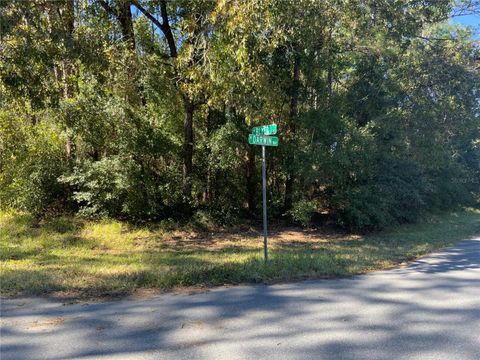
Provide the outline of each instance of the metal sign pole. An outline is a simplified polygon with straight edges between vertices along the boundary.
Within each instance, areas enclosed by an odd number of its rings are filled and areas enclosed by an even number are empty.
[[[267,234],[267,213],[266,190],[266,151],[265,146],[262,146],[262,187],[263,209],[263,222],[264,244],[264,260],[266,264],[268,261]]]
[[[272,124],[263,126],[254,127],[251,134],[249,134],[248,139],[249,144],[254,145],[262,145],[262,185],[263,219],[264,250],[264,257],[265,265],[268,261],[268,242],[267,219],[267,206],[266,183],[266,146],[278,147],[279,141],[278,137],[269,135],[275,135],[277,132],[277,124]]]

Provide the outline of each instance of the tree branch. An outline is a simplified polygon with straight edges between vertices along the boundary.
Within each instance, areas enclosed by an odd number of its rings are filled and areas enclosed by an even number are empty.
[[[165,1],[161,1],[160,4],[162,23],[156,18],[141,5],[138,0],[131,0],[131,3],[146,17],[155,25],[161,30],[165,37],[167,41],[170,53],[170,57],[173,58],[177,57],[177,50],[175,41],[169,23],[167,10]]]
[[[440,38],[432,37],[420,36],[416,36],[414,37],[429,41],[456,41],[459,39],[451,38]]]
[[[136,0],[131,0],[132,4],[146,17],[155,25],[162,30],[163,33],[164,31],[164,25],[151,14]]]
[[[168,45],[170,50],[171,57],[173,58],[177,57],[177,50],[175,40],[169,24],[167,9],[165,0],[161,0],[160,4],[161,12],[162,19],[164,28],[162,30],[167,40]]]

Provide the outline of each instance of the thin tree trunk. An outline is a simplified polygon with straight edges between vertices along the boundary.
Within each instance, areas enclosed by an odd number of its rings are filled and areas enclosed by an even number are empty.
[[[204,203],[209,205],[212,201],[212,167],[210,161],[208,161],[207,164],[206,185],[204,195]],[[208,113],[206,117],[206,139],[210,139],[212,132],[212,109],[209,108]],[[211,156],[211,149],[207,145],[205,158],[209,159]]]
[[[292,85],[289,116],[288,128],[290,135],[290,141],[293,141],[296,133],[296,125],[295,123],[297,115],[299,82],[300,68],[300,55],[298,45],[294,44],[294,58],[292,80]],[[287,211],[291,209],[293,200],[293,187],[295,179],[295,171],[291,168],[294,161],[293,147],[291,148],[287,156],[287,166],[291,167],[287,171],[287,176],[285,186],[284,211]]]
[[[247,151],[246,174],[246,179],[247,201],[247,209],[251,217],[255,213],[256,195],[256,177],[255,154],[252,146],[249,146]]]
[[[333,89],[333,67],[332,58],[333,54],[332,47],[332,31],[331,29],[329,33],[328,46],[329,46],[328,53],[328,60],[327,81],[328,101],[329,105],[330,104],[332,99]]]
[[[294,181],[293,174],[291,173],[287,175],[287,177],[285,185],[285,190],[284,207],[284,211],[287,211],[291,209],[293,201],[293,185]]]
[[[120,24],[124,42],[127,46],[130,51],[135,52],[135,38],[134,34],[132,17],[131,6],[131,2],[127,0],[123,0],[118,2],[117,18]]]
[[[136,45],[131,7],[134,2],[133,0],[116,0],[116,6],[112,7],[104,0],[99,0],[100,5],[104,8],[106,12],[115,17],[118,22],[119,23],[122,35],[122,41],[125,45],[127,51],[126,58],[126,67],[125,71],[128,78],[125,91],[125,96],[128,103],[133,106],[139,106],[145,103],[145,100],[142,95],[142,90],[140,85],[139,76],[137,68]]]
[[[186,199],[190,199],[191,197],[192,186],[191,177],[193,166],[193,126],[194,104],[186,96],[183,101],[184,101],[185,118],[184,125],[184,146],[183,179],[183,192]]]
[[[64,29],[64,45],[67,50],[73,48],[73,43],[74,21],[75,17],[74,10],[74,0],[67,0],[62,13]],[[67,58],[63,59],[62,66],[63,96],[65,100],[73,97],[73,90],[72,77],[74,70],[72,63],[67,54]],[[68,162],[72,164],[75,157],[76,149],[72,131],[73,124],[68,120],[66,126],[67,128],[67,140],[65,146],[66,155]]]

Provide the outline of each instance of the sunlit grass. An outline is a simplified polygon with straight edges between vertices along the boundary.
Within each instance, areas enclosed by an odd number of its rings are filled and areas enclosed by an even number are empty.
[[[387,268],[412,259],[480,232],[480,211],[469,210],[435,217],[416,225],[405,225],[391,231],[367,236],[329,233],[296,229],[274,229],[270,242],[270,263],[265,267],[262,258],[262,238],[260,232],[247,228],[213,233],[199,233],[192,231],[168,230],[160,226],[140,227],[113,220],[88,221],[80,218],[62,217],[47,220],[39,224],[28,214],[0,213],[0,258],[2,262],[0,283],[2,295],[41,294],[61,291],[79,295],[95,295],[130,292],[140,288],[153,288],[168,289],[181,286],[202,286],[248,282],[270,282],[309,278],[348,276],[373,270]]]

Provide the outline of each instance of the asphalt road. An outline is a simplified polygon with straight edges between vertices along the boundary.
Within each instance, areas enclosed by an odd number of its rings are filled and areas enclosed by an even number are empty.
[[[314,281],[268,286],[242,286],[217,289],[196,295],[178,294],[155,295],[143,300],[123,300],[89,304],[62,304],[59,300],[42,298],[2,299],[0,360],[16,359],[295,359],[423,359],[442,360],[480,359],[480,237],[419,260],[407,267],[360,276],[351,279]]]

